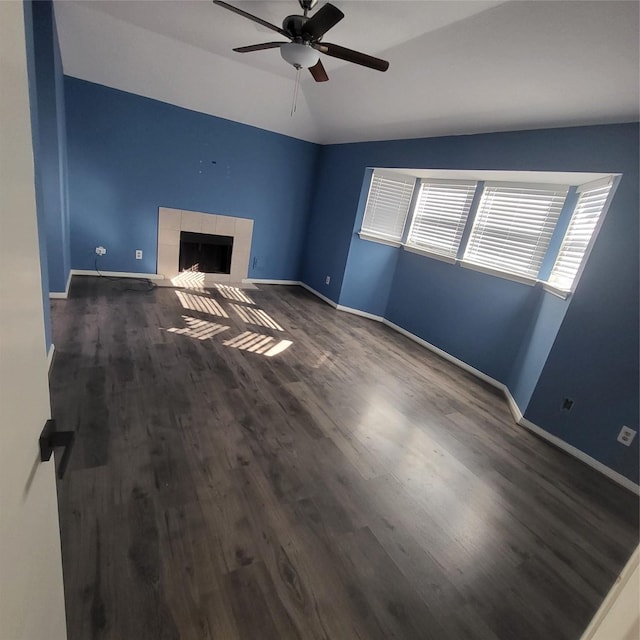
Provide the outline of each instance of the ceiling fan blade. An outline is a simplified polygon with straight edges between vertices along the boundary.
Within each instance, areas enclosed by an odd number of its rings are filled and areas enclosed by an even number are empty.
[[[252,45],[235,48],[234,47],[233,51],[243,53],[247,52],[251,52],[269,49],[275,48],[279,48],[285,42],[269,42],[265,43]]]
[[[312,16],[304,25],[302,30],[304,35],[310,36],[313,41],[320,39],[326,32],[344,18],[343,12],[332,4],[327,3]]]
[[[329,80],[329,78],[323,65],[320,60],[313,66],[308,69],[316,82],[325,82]]]
[[[221,0],[213,0],[213,4],[220,6],[239,15],[257,23],[267,28],[277,32],[291,40],[290,34],[283,29],[241,9],[233,6]]]
[[[320,42],[312,45],[316,49],[330,56],[367,67],[376,70],[385,72],[389,67],[389,62],[381,59],[331,43]]]

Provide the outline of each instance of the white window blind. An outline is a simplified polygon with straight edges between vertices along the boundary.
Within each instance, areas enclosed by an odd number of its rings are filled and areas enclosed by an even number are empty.
[[[398,174],[378,171],[374,171],[371,182],[361,232],[399,242],[402,238],[415,184],[415,178]]]
[[[535,279],[539,272],[568,191],[568,187],[561,186],[506,183],[486,183],[471,232],[464,260],[479,265]]]
[[[564,291],[570,291],[581,266],[602,213],[609,196],[613,180],[607,179],[604,183],[585,185],[581,190],[576,207],[568,227],[549,280],[550,284]]]
[[[407,240],[407,245],[420,248],[450,257],[455,258],[459,247],[477,184],[476,182],[459,182],[428,181],[422,180],[412,223]]]

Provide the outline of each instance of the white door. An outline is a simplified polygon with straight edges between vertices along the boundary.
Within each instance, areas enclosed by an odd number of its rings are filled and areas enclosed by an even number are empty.
[[[0,2],[0,639],[5,640],[60,640],[66,637],[60,542],[54,462],[39,463],[38,437],[50,414],[35,201],[34,172],[29,109],[23,2]]]

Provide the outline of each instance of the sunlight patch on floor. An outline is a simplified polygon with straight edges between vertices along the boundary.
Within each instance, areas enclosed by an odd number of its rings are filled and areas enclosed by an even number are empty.
[[[255,304],[253,300],[240,288],[222,284],[214,284],[215,287],[223,297],[227,299],[232,300],[239,302],[243,302],[249,304]]]
[[[187,326],[183,328],[174,327],[167,329],[168,332],[186,336],[202,340],[208,339],[229,329],[230,327],[212,322],[183,315],[182,318]]]
[[[236,337],[223,342],[223,345],[238,349],[256,353],[271,357],[284,351],[290,347],[293,341],[288,340],[278,340],[274,337],[247,331]]]
[[[196,311],[225,318],[229,317],[225,310],[222,307],[215,299],[209,297],[180,291],[175,291],[176,295],[184,308],[192,311]]]
[[[184,271],[170,280],[174,286],[199,290],[204,290],[205,273],[194,271]]]
[[[263,310],[249,307],[246,307],[231,303],[230,305],[245,323],[252,324],[281,331],[285,330]]]

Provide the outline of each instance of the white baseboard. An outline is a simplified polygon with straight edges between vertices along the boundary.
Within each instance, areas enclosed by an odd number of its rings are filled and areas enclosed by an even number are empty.
[[[503,384],[502,389],[515,422],[520,424],[520,421],[524,419],[523,414],[518,405],[507,386]]]
[[[49,292],[49,299],[67,299],[70,286],[71,280],[73,274],[71,270],[70,270],[68,275],[64,292]]]
[[[515,422],[519,425],[535,433],[542,438],[601,473],[620,485],[640,496],[640,486],[583,452],[523,417],[522,412],[507,386],[433,345],[383,318],[383,323],[452,363],[467,371],[480,379],[502,391],[504,395]]]
[[[524,417],[518,405],[506,385],[502,385],[504,394],[516,423],[534,433],[557,447],[565,452],[598,471],[635,494],[640,496],[640,486],[573,446],[539,426]]]
[[[441,357],[502,391],[506,389],[505,385],[463,361],[453,356],[441,349],[384,318],[382,322],[387,326],[440,356]]]
[[[300,286],[321,299],[332,307],[348,312],[373,318],[378,320],[378,316],[373,316],[370,314],[346,307],[341,307],[332,300],[311,287],[302,281],[296,280],[259,279],[255,278],[247,278],[242,280],[243,283],[277,285],[293,285]]]
[[[523,417],[517,423],[527,429],[586,464],[635,494],[640,496],[640,486],[630,480],[592,457]]]
[[[95,270],[91,270],[71,269],[71,275],[94,276],[120,277],[121,278],[134,278],[154,280],[163,280],[164,276],[161,274],[139,273],[107,271],[101,270],[99,273]]]
[[[242,279],[242,283],[255,284],[259,284],[282,285],[301,285],[302,283],[297,280],[287,280],[267,279],[246,278]]]
[[[507,386],[461,360],[455,357],[385,318],[340,305],[335,303],[301,281],[300,285],[338,310],[369,318],[380,322],[466,371],[503,392],[514,420],[517,424],[529,430],[607,477],[636,495],[640,495],[640,486],[617,472],[554,435],[526,419]]]
[[[353,308],[338,304],[336,308],[341,311],[373,320],[379,322],[384,322],[384,317],[376,315]]]
[[[281,285],[295,285],[300,286],[321,299],[332,307],[348,312],[366,317],[370,317],[374,319],[378,319],[378,316],[373,316],[370,314],[346,307],[341,307],[332,300],[311,287],[302,281],[294,280],[257,279],[253,278],[247,278],[242,281],[243,283],[258,284]]]
[[[52,367],[54,358],[55,350],[55,345],[52,343],[49,347],[47,354],[47,361],[48,371],[50,372]]]
[[[337,303],[312,288],[304,282],[301,282],[298,284],[313,294],[318,297],[331,306],[335,308],[338,307]]]

